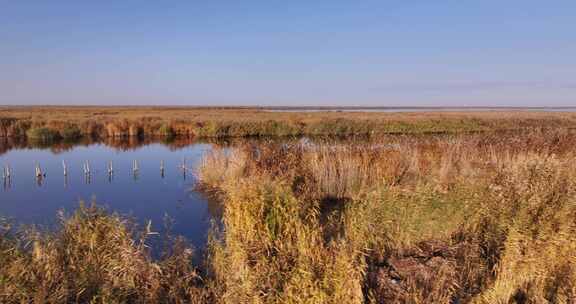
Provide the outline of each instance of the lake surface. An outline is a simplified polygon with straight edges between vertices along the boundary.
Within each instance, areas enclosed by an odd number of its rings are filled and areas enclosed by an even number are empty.
[[[53,226],[57,220],[57,212],[62,209],[69,213],[78,207],[80,200],[88,202],[93,200],[113,211],[133,217],[138,223],[144,224],[151,219],[153,231],[164,231],[164,221],[166,215],[172,219],[171,233],[175,235],[184,235],[196,248],[202,248],[205,244],[211,219],[216,216],[218,208],[201,193],[194,190],[196,180],[192,172],[199,163],[203,154],[211,149],[211,144],[197,143],[186,143],[178,145],[167,145],[160,143],[147,143],[136,145],[125,143],[113,145],[101,143],[86,143],[82,145],[31,147],[24,145],[3,145],[0,151],[0,170],[8,164],[13,170],[11,182],[0,181],[0,216],[10,218],[14,223],[37,224],[48,227]],[[36,161],[46,176],[40,180],[35,177]],[[90,179],[85,175],[83,167],[87,160],[90,164]],[[110,177],[107,169],[109,161],[113,162],[114,174]],[[68,168],[68,176],[64,177],[62,161],[66,161]],[[139,170],[135,175],[132,167],[135,160],[138,164]],[[166,170],[162,176],[160,168],[161,160]],[[188,170],[181,170],[184,159]]]

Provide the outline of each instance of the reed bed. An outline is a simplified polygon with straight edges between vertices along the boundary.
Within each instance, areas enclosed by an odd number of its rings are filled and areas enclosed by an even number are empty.
[[[55,232],[39,231],[30,229],[22,232],[13,231],[5,224],[0,235],[0,302],[5,303],[156,303],[160,302],[181,303],[203,303],[207,297],[197,270],[190,265],[193,250],[180,241],[173,242],[168,255],[159,260],[153,260],[146,244],[148,239],[154,233],[148,228],[136,231],[131,229],[132,225],[124,218],[93,205],[82,205],[70,216],[60,215],[60,228]]]
[[[573,303],[576,296],[575,281],[576,261],[574,232],[576,211],[574,149],[574,133],[553,131],[504,136],[486,135],[425,137],[419,138],[401,137],[394,140],[346,145],[314,144],[247,146],[236,148],[243,156],[242,170],[236,171],[225,159],[231,154],[217,151],[207,159],[218,158],[219,162],[205,162],[199,177],[211,187],[219,188],[224,206],[224,229],[211,241],[209,265],[217,289],[213,294],[225,303]],[[219,177],[204,178],[202,173],[220,164]],[[510,142],[524,143],[513,147]]]
[[[514,112],[441,112],[419,113],[336,112],[292,113],[270,112],[255,108],[133,107],[55,107],[0,107],[0,137],[57,138],[73,139],[79,136],[105,138],[110,137],[115,138],[141,136],[188,136],[217,138],[234,137],[295,136],[337,135],[341,136],[413,133],[444,133],[504,130],[519,130],[561,128],[576,128],[576,113]]]
[[[62,217],[60,229],[54,232],[32,231],[17,234],[4,223],[0,236],[0,303],[69,303],[74,302],[121,303],[573,303],[576,299],[576,153],[576,132],[557,129],[515,133],[488,133],[461,135],[405,135],[342,141],[327,140],[268,142],[251,141],[218,147],[206,156],[197,172],[201,187],[217,197],[223,208],[221,221],[212,228],[202,264],[194,266],[192,260],[193,250],[177,239],[161,257],[153,260],[146,245],[152,229],[134,229],[130,221],[94,206],[83,206],[71,216]]]

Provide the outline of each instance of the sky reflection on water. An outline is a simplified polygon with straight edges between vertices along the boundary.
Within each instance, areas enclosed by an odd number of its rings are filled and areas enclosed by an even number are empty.
[[[141,224],[151,219],[154,231],[163,231],[165,216],[172,218],[171,234],[183,235],[196,247],[203,247],[213,214],[216,209],[203,194],[193,190],[196,181],[193,171],[201,159],[204,152],[211,150],[211,145],[204,143],[190,143],[177,146],[158,143],[147,143],[116,145],[88,142],[81,145],[55,145],[48,148],[24,144],[3,146],[0,152],[0,167],[9,165],[12,169],[11,179],[4,182],[0,191],[0,216],[8,217],[16,223],[37,224],[49,227],[56,223],[58,210],[70,212],[77,208],[81,200],[88,202],[93,200],[115,212],[133,217]],[[39,181],[34,175],[37,162],[46,176]],[[91,172],[89,178],[84,174],[83,165],[86,161],[90,162]],[[110,161],[114,163],[114,175],[110,176],[107,169]],[[139,169],[136,175],[131,168],[135,159],[138,163]],[[180,168],[184,159],[191,170],[185,172]],[[67,163],[68,175],[64,177],[62,161]],[[165,172],[161,175],[160,162],[164,162]]]

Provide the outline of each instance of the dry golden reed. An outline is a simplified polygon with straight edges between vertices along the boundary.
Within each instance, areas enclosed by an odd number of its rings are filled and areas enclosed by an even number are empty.
[[[379,134],[431,133],[450,133],[504,130],[567,129],[576,128],[576,114],[568,112],[563,113],[510,111],[506,112],[432,112],[410,113],[360,112],[273,112],[258,108],[196,107],[94,107],[52,106],[18,107],[0,106],[0,137],[27,137],[31,139],[51,139],[56,138],[73,139],[79,136],[105,138],[156,136],[168,137],[177,136],[216,137],[247,137],[321,135],[336,135],[340,136],[359,135],[373,136]]]
[[[126,219],[93,206],[81,206],[72,216],[62,217],[60,228],[55,231],[13,231],[5,221],[0,224],[0,303],[391,303],[574,303],[576,296],[576,146],[576,133],[563,129],[523,132],[429,135],[404,135],[342,140],[250,141],[215,148],[206,155],[197,172],[201,187],[216,195],[223,208],[222,220],[212,228],[202,265],[192,264],[193,251],[182,241],[174,241],[171,248],[160,259],[152,259],[146,245],[152,230],[135,231]]]
[[[202,181],[220,189],[224,206],[224,229],[212,240],[210,266],[217,283],[216,297],[223,303],[429,303],[571,303],[575,300],[576,241],[574,237],[576,212],[574,134],[567,131],[537,132],[520,134],[481,134],[466,136],[401,137],[347,144],[290,144],[236,147],[233,153],[210,155],[206,159],[219,158],[218,162],[206,162],[199,172],[217,172],[218,177],[198,175]],[[243,168],[231,175],[223,157],[242,154]]]

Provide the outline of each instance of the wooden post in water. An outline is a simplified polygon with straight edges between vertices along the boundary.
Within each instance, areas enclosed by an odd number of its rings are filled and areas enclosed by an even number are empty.
[[[66,178],[68,175],[68,170],[66,162],[63,160],[62,159],[63,173]]]
[[[36,163],[35,172],[35,176],[36,178],[40,178],[45,177],[46,174],[42,172],[42,170],[38,162]]]
[[[91,183],[91,170],[89,161],[85,161],[85,163],[83,164],[83,168],[85,180],[86,185]]]
[[[135,160],[133,162],[133,176],[136,181],[138,179],[139,167],[138,162],[139,161]]]
[[[65,160],[62,160],[63,171],[64,179],[64,188],[67,188],[68,184],[68,168],[66,163]]]
[[[46,175],[46,173],[42,171],[42,170],[39,163],[37,162],[36,161],[35,172],[35,178],[38,186],[42,186],[42,183],[43,179]]]
[[[3,185],[5,190],[10,188],[11,186],[11,168],[9,165],[5,165],[3,169]]]
[[[6,189],[10,188],[11,180],[10,169],[11,168],[7,165],[3,167],[3,172],[2,177],[3,175],[3,181],[4,189]]]
[[[181,169],[183,173],[183,179],[186,180],[187,174],[186,162],[186,158],[183,158],[181,166]]]
[[[83,165],[83,170],[85,175],[88,176],[91,174],[91,170],[89,161],[85,161],[85,163]]]
[[[164,174],[165,170],[164,161],[162,160],[161,159],[160,166],[161,177],[164,178]]]
[[[113,175],[114,173],[113,162],[111,161],[109,161],[108,166],[107,173],[108,171],[108,178],[109,182],[112,182]]]

